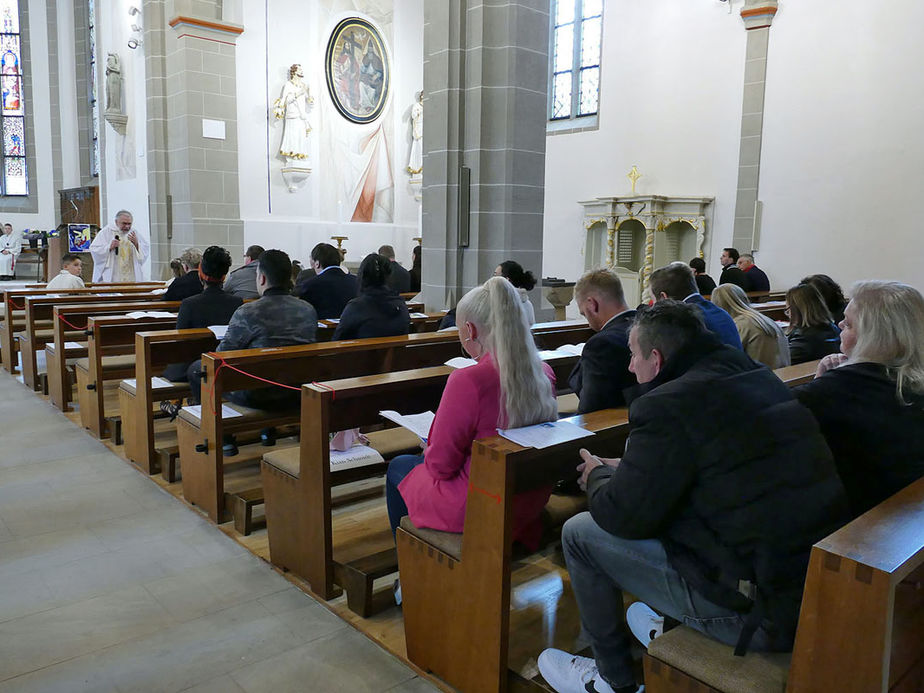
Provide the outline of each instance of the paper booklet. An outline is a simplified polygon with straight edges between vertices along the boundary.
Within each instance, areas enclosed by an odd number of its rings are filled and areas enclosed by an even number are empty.
[[[151,385],[152,389],[156,389],[171,388],[175,386],[173,382],[160,377],[151,377]],[[135,378],[131,378],[122,380],[132,387],[137,387],[137,382]]]
[[[65,342],[64,347],[66,349],[76,349],[87,348],[87,344],[81,344],[77,342],[69,341],[70,342]]]
[[[563,421],[556,421],[514,429],[496,429],[501,436],[524,447],[530,447],[540,449],[577,439],[594,436],[594,433],[569,422]]]
[[[369,446],[361,445],[356,445],[345,451],[330,450],[330,465],[331,471],[336,471],[361,467],[376,464],[383,463],[384,459],[381,454]]]
[[[473,359],[460,356],[459,357],[455,357],[445,362],[444,365],[457,369],[465,368],[467,367],[476,365],[477,361]]]
[[[426,411],[418,414],[406,415],[402,415],[395,411],[391,410],[379,411],[380,416],[397,424],[417,435],[421,440],[426,441],[429,435],[430,430],[435,414],[431,411]]]
[[[125,317],[134,319],[149,318],[176,318],[177,315],[169,312],[161,311],[136,311],[125,314]]]
[[[228,328],[228,325],[213,325],[208,327],[209,330],[212,331],[216,338],[220,340],[224,338]]]
[[[414,312],[413,312],[409,314],[410,319],[411,318],[425,319],[429,317],[426,313]]]
[[[557,348],[557,351],[576,356],[581,356],[582,354],[585,343],[580,343],[578,344],[573,344],[563,345]]]
[[[230,418],[243,416],[243,415],[226,404],[223,404],[221,411],[222,418]],[[181,408],[185,410],[195,417],[201,420],[202,416],[202,409],[201,405],[185,405]]]

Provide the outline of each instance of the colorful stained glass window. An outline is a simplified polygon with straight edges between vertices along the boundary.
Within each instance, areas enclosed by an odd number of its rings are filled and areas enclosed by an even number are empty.
[[[552,18],[551,57],[551,73],[549,95],[549,116],[551,120],[564,120],[597,114],[599,104],[600,61],[601,53],[603,0],[554,0]]]
[[[98,177],[100,169],[100,149],[99,142],[100,120],[97,77],[95,14],[95,0],[87,0],[88,18],[88,94],[91,128],[90,172],[92,176]]]
[[[22,56],[18,0],[0,0],[0,120],[3,144],[0,152],[3,162],[0,171],[2,194],[19,196],[28,194],[28,183],[24,121],[25,109],[22,73]]]

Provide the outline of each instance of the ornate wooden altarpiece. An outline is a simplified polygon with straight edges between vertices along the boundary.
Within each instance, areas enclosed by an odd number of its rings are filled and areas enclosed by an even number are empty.
[[[583,208],[583,222],[586,235],[585,254],[585,268],[612,267],[622,279],[628,305],[633,306],[640,304],[653,269],[677,261],[687,262],[694,257],[703,257],[707,236],[707,224],[711,226],[714,197],[672,197],[656,195],[630,195],[619,197],[599,197],[593,200],[579,202]]]

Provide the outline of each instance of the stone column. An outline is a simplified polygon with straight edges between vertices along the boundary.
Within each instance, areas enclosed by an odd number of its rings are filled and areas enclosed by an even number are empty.
[[[743,252],[751,252],[755,217],[755,204],[758,200],[759,178],[767,59],[768,53],[769,30],[778,6],[777,0],[747,0],[741,14],[747,34],[746,58],[739,158],[739,169],[732,246]]]
[[[474,0],[448,0],[425,3],[424,52],[425,127],[424,132],[422,287],[428,309],[452,306],[464,292],[490,277],[495,267],[504,259],[515,259],[539,278],[542,268],[542,241],[549,35],[549,0],[500,1],[489,4]],[[532,299],[534,306],[541,305],[538,285]]]
[[[150,209],[153,256],[152,277],[164,276],[168,261],[189,245],[203,248],[215,244],[226,247],[236,260],[243,252],[243,228],[239,208],[235,43],[243,28],[222,18],[222,0],[149,0],[144,3],[147,81]]]

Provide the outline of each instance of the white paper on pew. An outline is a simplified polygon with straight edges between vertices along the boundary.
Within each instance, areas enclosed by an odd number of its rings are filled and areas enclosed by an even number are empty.
[[[335,324],[339,324],[340,320],[339,318],[332,318],[330,319],[325,319],[325,322]]]
[[[125,314],[125,317],[134,319],[149,318],[176,318],[178,315],[164,311],[135,311]]]
[[[226,404],[223,404],[221,410],[222,418],[230,418],[243,416],[243,415]],[[193,416],[201,420],[202,416],[202,405],[186,405],[181,407]]]
[[[86,348],[86,345],[82,344],[73,341],[69,341],[64,343],[64,349],[79,349]]]
[[[541,350],[538,352],[541,360],[546,361],[561,358],[568,357],[572,355],[560,350]]]
[[[580,343],[578,344],[573,344],[563,345],[557,348],[557,352],[563,352],[568,355],[581,356],[583,351],[584,345],[586,343]]]
[[[150,294],[159,295],[163,294],[167,292],[167,288],[163,288],[159,289],[155,289],[150,292]]]
[[[213,325],[208,327],[209,330],[212,331],[216,338],[220,340],[224,338],[228,328],[228,325]]]
[[[429,435],[430,430],[435,414],[431,411],[426,411],[418,414],[408,415],[402,415],[395,411],[391,410],[379,411],[379,415],[403,427],[418,436],[421,440],[426,441]]]
[[[460,356],[448,360],[443,364],[452,368],[459,369],[476,365],[477,361],[473,359]]]
[[[760,308],[781,307],[786,305],[786,300],[781,300],[779,301],[771,301],[756,303],[752,303],[750,307],[756,308]]]
[[[164,378],[158,377],[151,377],[151,383],[152,389],[161,389],[174,387],[174,384]],[[129,378],[122,381],[132,388],[137,389],[137,380],[134,378]]]
[[[594,436],[594,433],[567,421],[556,421],[521,428],[504,430],[497,429],[499,435],[524,447],[530,447],[540,449],[577,439]]]
[[[376,464],[383,463],[384,459],[381,454],[369,446],[359,445],[351,447],[349,450],[343,451],[330,450],[330,465],[331,471],[335,471],[356,468]]]
[[[411,319],[412,318],[425,319],[429,317],[427,314],[418,312],[413,312],[409,314]]]

